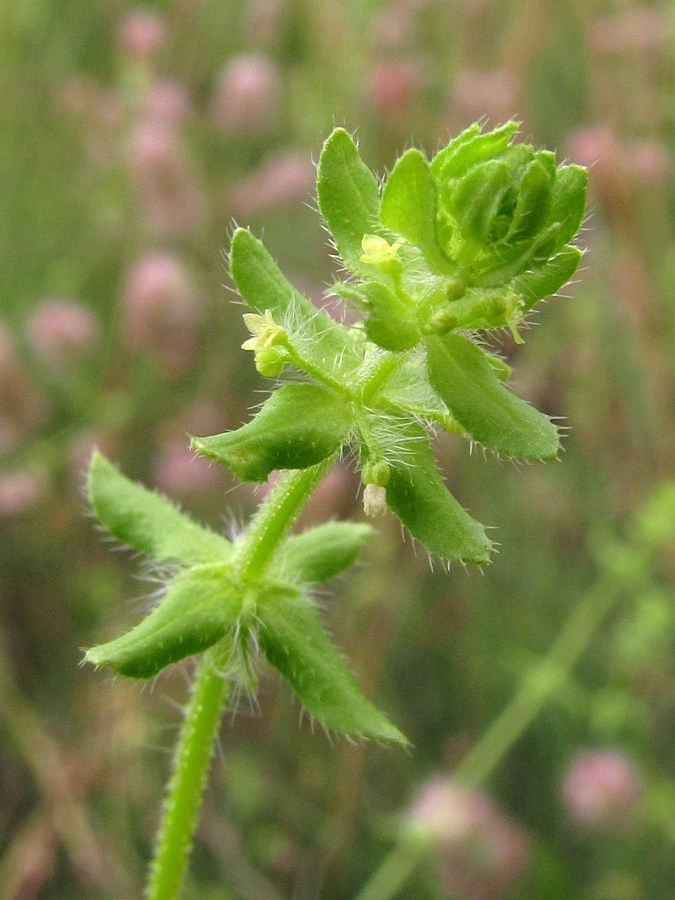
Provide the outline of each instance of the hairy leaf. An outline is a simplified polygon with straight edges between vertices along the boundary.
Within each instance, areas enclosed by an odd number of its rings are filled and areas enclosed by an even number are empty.
[[[462,177],[473,167],[496,156],[508,148],[511,137],[518,131],[519,126],[517,122],[509,121],[495,130],[480,134],[480,128],[474,125],[469,128],[436,155],[432,163],[432,169],[439,181]]]
[[[426,339],[430,381],[454,417],[472,438],[490,450],[508,457],[518,457],[526,459],[551,459],[556,457],[559,445],[557,429],[549,418],[510,392],[498,378],[484,352],[469,339],[458,334],[450,333],[440,337],[433,336]]]
[[[556,293],[562,287],[567,283],[577,269],[583,254],[581,250],[569,245],[542,266],[517,276],[511,283],[512,289],[524,298],[524,311],[528,310],[539,300]]]
[[[85,660],[98,666],[106,664],[122,675],[137,678],[151,678],[168,665],[206,649],[224,636],[228,630],[234,629],[241,610],[242,600],[240,589],[228,581],[226,567],[222,565],[194,566],[180,573],[172,580],[159,604],[136,626],[119,638],[87,650]]]
[[[349,371],[358,360],[347,330],[317,307],[288,281],[262,243],[245,229],[237,229],[233,236],[229,255],[231,275],[242,298],[250,308],[262,315],[269,309],[277,324],[288,327],[292,338],[301,341],[303,354],[319,367],[328,370]]]
[[[442,253],[436,241],[436,221],[437,187],[428,162],[420,151],[414,148],[407,151],[397,162],[386,181],[382,194],[381,219],[384,225],[399,235],[420,248],[430,269],[438,274],[453,272],[454,266]]]
[[[88,470],[87,491],[89,501],[99,521],[108,532],[120,542],[145,554],[160,563],[175,562],[185,565],[221,561],[228,558],[231,552],[231,545],[228,540],[196,523],[166,498],[127,478],[97,450],[92,456]]]
[[[238,429],[218,435],[191,438],[191,447],[206,456],[229,467],[239,479],[250,481],[265,481],[272,470],[280,469],[300,469],[315,465],[336,451],[347,438],[352,422],[352,413],[347,400],[324,388],[311,384],[288,384],[280,387],[270,396],[252,421]]]
[[[448,490],[438,470],[424,429],[413,423],[406,425],[405,430],[409,439],[405,459],[405,465],[392,463],[389,481],[387,485],[387,502],[414,538],[421,542],[428,550],[446,560],[453,560],[465,563],[483,564],[489,560],[492,545],[485,533],[483,526],[472,518],[461,506]]]
[[[368,269],[361,261],[363,236],[377,231],[379,206],[378,183],[372,172],[362,161],[355,143],[349,134],[342,128],[336,128],[324,143],[319,161],[317,177],[317,193],[319,208],[334,238],[335,245],[347,268],[355,274],[361,274]]]
[[[373,529],[366,524],[343,521],[330,521],[288,538],[279,555],[279,563],[283,570],[287,570],[290,576],[302,582],[315,583],[327,580],[345,569],[353,563],[367,538],[372,534]]]
[[[300,593],[280,591],[271,593],[265,601],[258,604],[259,642],[270,663],[289,681],[308,713],[326,728],[353,738],[366,738],[394,744],[404,745],[408,742],[400,732],[361,692],[339,651],[326,634],[312,599]]]

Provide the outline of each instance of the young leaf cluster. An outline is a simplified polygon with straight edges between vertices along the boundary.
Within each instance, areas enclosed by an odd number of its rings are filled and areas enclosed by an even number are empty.
[[[509,327],[520,342],[517,328],[534,303],[561,288],[577,268],[582,252],[571,243],[583,218],[587,173],[581,166],[556,164],[554,154],[511,142],[518,125],[511,122],[489,133],[474,124],[428,161],[418,149],[410,149],[399,159],[381,188],[347,131],[336,129],[325,143],[318,166],[317,201],[349,279],[336,284],[333,292],[358,304],[365,319],[350,329],[334,321],[291,286],[261,243],[246,230],[236,229],[230,249],[230,271],[239,293],[253,312],[243,317],[253,336],[242,345],[254,353],[258,371],[273,378],[293,369],[305,379],[276,388],[253,420],[236,431],[191,440],[195,450],[226,465],[242,480],[264,481],[273,470],[313,466],[347,446],[361,467],[366,513],[377,513],[389,506],[415,538],[444,559],[480,564],[488,561],[491,547],[484,530],[453,498],[432,461],[428,432],[437,426],[462,434],[504,458],[554,459],[559,449],[558,431],[550,419],[513,394],[505,384],[510,368],[476,341],[483,331]]]
[[[350,566],[371,528],[362,524],[332,521],[300,534],[287,534],[301,503],[336,456],[347,449],[360,466],[366,513],[372,516],[391,508],[414,538],[444,560],[484,564],[492,551],[484,528],[467,513],[446,486],[433,456],[431,440],[435,427],[456,432],[504,457],[551,459],[558,453],[558,433],[552,421],[508,390],[509,366],[481,345],[483,332],[508,327],[519,341],[518,327],[532,304],[559,289],[575,271],[582,252],[571,243],[584,215],[586,170],[574,165],[557,166],[554,154],[511,142],[518,126],[511,122],[489,133],[473,125],[429,160],[418,149],[407,150],[381,186],[346,131],[337,128],[323,145],[317,176],[318,203],[347,276],[333,291],[362,310],[363,320],[349,328],[319,309],[289,283],[263,244],[244,228],[233,232],[229,260],[231,276],[250,312],[244,316],[258,372],[275,380],[288,372],[293,378],[276,385],[254,418],[234,431],[191,439],[192,449],[226,466],[242,481],[264,482],[276,469],[283,472],[244,534],[233,542],[198,525],[164,498],[129,480],[97,452],[89,468],[88,493],[95,514],[112,537],[146,555],[168,575],[161,599],[144,620],[125,635],[89,650],[85,659],[132,677],[152,677],[167,665],[220,643],[228,649],[231,670],[250,688],[255,680],[254,651],[259,651],[289,681],[307,711],[328,729],[400,744],[405,738],[361,693],[322,625],[309,588]]]

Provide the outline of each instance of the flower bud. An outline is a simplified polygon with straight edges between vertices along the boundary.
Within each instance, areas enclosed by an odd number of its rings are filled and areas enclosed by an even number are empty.
[[[632,762],[617,749],[583,750],[573,759],[562,781],[562,798],[571,820],[583,827],[595,829],[613,829],[621,826],[634,811],[641,792],[640,778]]]

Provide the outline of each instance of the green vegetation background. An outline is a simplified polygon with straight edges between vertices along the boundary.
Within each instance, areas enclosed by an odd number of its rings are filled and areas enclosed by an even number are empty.
[[[480,520],[495,525],[501,552],[486,572],[434,571],[389,519],[381,521],[364,564],[321,600],[332,631],[365,689],[415,743],[409,754],[314,736],[278,679],[265,677],[256,710],[244,699],[224,723],[199,832],[188,897],[351,898],[390,847],[400,816],[428,778],[453,770],[545,654],[573,609],[608,572],[619,586],[617,603],[575,670],[481,787],[530,837],[530,865],[516,887],[487,897],[667,900],[673,885],[675,700],[673,559],[666,544],[647,572],[630,570],[630,524],[653,490],[673,475],[675,444],[674,18],[672,4],[549,0],[326,0],[182,0],[144,5],[160,19],[134,32],[134,4],[111,0],[5,0],[0,6],[0,551],[0,897],[16,899],[139,897],[189,667],[177,667],[146,687],[79,666],[81,649],[119,633],[158,585],[136,579],[133,559],[110,549],[87,518],[81,479],[91,446],[98,445],[130,475],[160,488],[214,527],[236,528],[256,503],[254,493],[187,453],[184,435],[239,426],[263,385],[239,345],[246,336],[239,307],[230,303],[222,257],[233,220],[259,233],[293,281],[320,301],[333,267],[312,199],[313,161],[334,123],[356,132],[365,161],[382,173],[411,141],[431,151],[448,135],[485,116],[491,127],[515,114],[526,138],[593,168],[583,270],[569,297],[544,304],[520,348],[504,335],[500,349],[514,363],[517,392],[570,426],[561,463],[518,468],[473,451],[458,438],[441,439],[440,450],[451,489]],[[584,829],[572,821],[561,800],[560,782],[578,750],[611,746],[627,756],[641,776],[641,799],[620,827]],[[176,315],[144,306],[134,293],[133,267],[159,254],[174,276]],[[305,521],[361,515],[355,479],[347,467],[333,475],[307,512]],[[90,313],[90,333],[36,315],[52,297],[76,301]],[[447,897],[426,865],[402,891],[409,899]]]

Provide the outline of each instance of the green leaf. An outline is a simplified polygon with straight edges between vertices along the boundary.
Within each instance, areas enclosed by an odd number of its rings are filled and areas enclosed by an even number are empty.
[[[431,552],[446,560],[453,560],[481,565],[489,561],[492,545],[485,533],[484,527],[469,515],[447,489],[434,460],[429,441],[423,428],[410,422],[403,430],[407,438],[405,464],[392,463],[389,481],[386,488],[388,504],[415,539],[419,541]]]
[[[373,528],[366,524],[343,521],[330,521],[288,538],[278,556],[279,564],[284,572],[288,572],[290,577],[306,583],[316,583],[328,580],[351,565],[355,560],[365,541],[373,532]]]
[[[455,218],[463,238],[481,246],[489,241],[491,229],[504,195],[509,186],[509,171],[505,161],[491,160],[473,168],[457,185],[450,196],[451,211]]]
[[[510,287],[524,298],[524,311],[528,310],[539,300],[554,294],[569,281],[576,270],[583,255],[582,251],[578,248],[569,245],[542,266],[516,276],[511,283]]]
[[[251,422],[236,430],[212,436],[191,438],[191,448],[216,461],[229,467],[239,479],[250,481],[264,481],[274,469],[300,469],[315,465],[336,451],[346,439],[352,424],[352,413],[348,401],[333,392],[314,384],[286,384],[274,391]]]
[[[485,161],[493,158],[507,148],[512,137],[519,129],[518,122],[510,121],[492,131],[484,133],[477,133],[475,125],[471,127],[437,154],[432,163],[432,169],[438,180],[443,181],[464,176],[471,168]]]
[[[312,600],[300,593],[275,591],[258,604],[259,642],[270,663],[288,680],[308,713],[326,728],[353,738],[365,738],[404,746],[408,741],[361,692],[340,653],[327,635]]]
[[[557,429],[549,418],[510,392],[497,377],[485,353],[470,340],[458,334],[450,333],[441,337],[431,336],[426,339],[430,382],[455,418],[474,440],[496,453],[509,457],[518,457],[526,459],[551,459],[556,457],[559,445]]]
[[[545,224],[549,215],[551,204],[551,178],[545,167],[537,160],[533,160],[526,170],[522,178],[511,231],[507,239],[517,241],[532,238]]]
[[[454,272],[455,267],[442,253],[436,241],[436,221],[437,187],[428,162],[420,151],[414,148],[407,151],[397,162],[390,174],[383,189],[381,209],[381,221],[388,228],[420,248],[432,272],[443,274]]]
[[[584,216],[588,178],[588,169],[579,165],[569,164],[558,168],[552,190],[552,202],[549,220],[553,223],[560,223],[560,228],[556,250],[561,248],[572,240],[578,231]]]
[[[228,540],[196,523],[166,498],[127,478],[97,450],[92,456],[88,470],[87,491],[89,501],[99,521],[108,532],[120,542],[139,551],[160,563],[175,562],[185,565],[221,561],[228,559],[232,548]]]
[[[379,205],[378,181],[361,159],[356,145],[350,135],[343,128],[336,128],[324,143],[319,161],[317,177],[317,193],[319,208],[333,236],[335,245],[347,268],[355,274],[363,274],[368,268],[361,263],[363,235],[377,232]]]
[[[292,340],[301,337],[303,354],[318,366],[327,370],[350,371],[359,361],[347,330],[294,288],[281,271],[262,243],[248,231],[240,228],[235,231],[232,239],[229,258],[231,275],[242,298],[250,308],[262,315],[269,309],[276,323],[288,328]]]
[[[170,583],[164,596],[152,612],[128,633],[114,640],[94,647],[87,651],[85,660],[98,666],[105,665],[111,667],[120,674],[135,678],[151,678],[168,665],[206,649],[222,638],[228,630],[235,628],[242,604],[241,590],[228,581],[226,565],[208,565],[194,567],[179,573]]]
[[[433,158],[430,165],[433,173],[436,178],[440,178],[443,168],[450,158],[454,156],[461,147],[470,143],[475,137],[481,133],[481,125],[478,123],[473,123],[456,137],[451,139],[448,144],[437,153]]]
[[[369,340],[385,349],[396,352],[404,351],[412,348],[419,342],[420,336],[413,307],[384,285],[377,282],[366,282],[360,288],[360,292],[367,305],[369,314],[365,321],[365,329]]]

